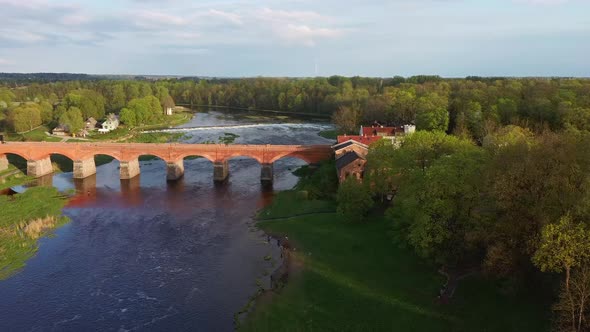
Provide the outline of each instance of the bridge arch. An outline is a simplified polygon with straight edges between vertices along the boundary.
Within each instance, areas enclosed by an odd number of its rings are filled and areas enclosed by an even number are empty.
[[[31,160],[31,156],[23,151],[22,150],[12,149],[8,149],[1,152],[0,151],[0,156],[3,155],[12,155],[17,156],[25,160]]]
[[[61,172],[72,172],[74,167],[74,159],[72,158],[70,153],[66,153],[58,152],[56,153],[51,153],[49,156],[52,164],[57,165],[57,169],[58,167]]]
[[[4,153],[0,153],[0,172],[8,168],[9,164],[12,165],[26,174],[27,166],[27,159],[24,154],[18,153],[6,152]]]
[[[293,158],[301,160],[308,164],[313,164],[318,162],[320,162],[308,156],[307,154],[299,152],[291,152],[289,153],[281,154],[276,156],[271,159],[270,158],[270,163],[274,163],[278,160],[285,158]]]
[[[213,163],[215,162],[215,158],[210,155],[206,153],[182,153],[184,154],[180,154],[177,159],[180,160],[186,160],[202,158],[206,159]]]

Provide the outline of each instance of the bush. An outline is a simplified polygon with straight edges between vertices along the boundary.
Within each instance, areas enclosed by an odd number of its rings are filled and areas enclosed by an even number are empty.
[[[351,222],[362,222],[365,218],[374,203],[367,187],[352,177],[345,180],[339,187],[337,197],[338,206],[337,210],[339,214],[341,214],[344,219]]]

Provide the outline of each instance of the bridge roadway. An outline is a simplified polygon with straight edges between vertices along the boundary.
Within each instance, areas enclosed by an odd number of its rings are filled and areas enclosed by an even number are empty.
[[[36,178],[49,174],[53,172],[50,156],[55,153],[67,157],[73,161],[73,178],[82,179],[97,173],[94,157],[98,155],[108,155],[120,161],[120,179],[131,179],[140,174],[138,158],[144,155],[153,155],[167,162],[167,179],[171,181],[181,178],[184,174],[184,158],[192,156],[199,156],[210,160],[214,166],[214,180],[219,182],[225,181],[229,174],[228,159],[239,156],[249,157],[257,160],[261,165],[261,182],[273,182],[273,164],[276,160],[286,157],[296,157],[312,165],[332,157],[333,151],[330,145],[244,145],[202,144],[181,144],[177,143],[161,144],[133,143],[61,143],[39,142],[8,142],[0,145],[0,172],[8,167],[8,160],[5,154],[15,154],[27,160],[27,174]]]

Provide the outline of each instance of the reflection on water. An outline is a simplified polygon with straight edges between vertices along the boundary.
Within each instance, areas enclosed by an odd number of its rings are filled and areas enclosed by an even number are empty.
[[[265,190],[260,183],[260,165],[251,158],[235,158],[230,161],[230,178],[222,185],[213,183],[213,166],[207,159],[185,160],[185,176],[177,182],[166,182],[166,164],[160,160],[141,162],[141,175],[131,180],[120,181],[117,161],[98,167],[96,175],[82,180],[73,180],[71,173],[63,173],[38,180],[42,184],[55,186],[62,190],[75,190],[76,194],[63,211],[72,221],[57,230],[54,237],[40,239],[40,248],[36,256],[28,261],[24,271],[0,283],[0,331],[84,331],[88,330],[115,331],[141,330],[182,331],[229,331],[233,329],[233,316],[256,290],[257,279],[268,285],[268,275],[278,263],[280,254],[277,247],[266,243],[267,237],[252,226],[252,215],[272,198],[272,191]],[[274,164],[274,190],[290,189],[298,181],[290,172],[304,162],[286,157]],[[307,130],[281,131],[281,141],[293,144],[324,144],[330,142],[318,136],[315,126]],[[277,133],[274,127],[266,131],[259,128],[244,129],[239,133],[241,144],[272,140]],[[200,139],[200,134],[186,138],[188,142]],[[270,262],[263,259],[267,254],[274,257]]]

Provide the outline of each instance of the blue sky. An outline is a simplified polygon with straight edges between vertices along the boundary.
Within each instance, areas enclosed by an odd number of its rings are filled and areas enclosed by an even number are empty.
[[[317,0],[204,0],[196,1],[174,0],[0,0],[0,72],[79,72],[95,74],[143,74],[233,76],[327,76],[335,74],[346,75],[381,76],[431,74],[452,77],[472,75],[497,76],[590,76],[590,0],[584,0]]]

